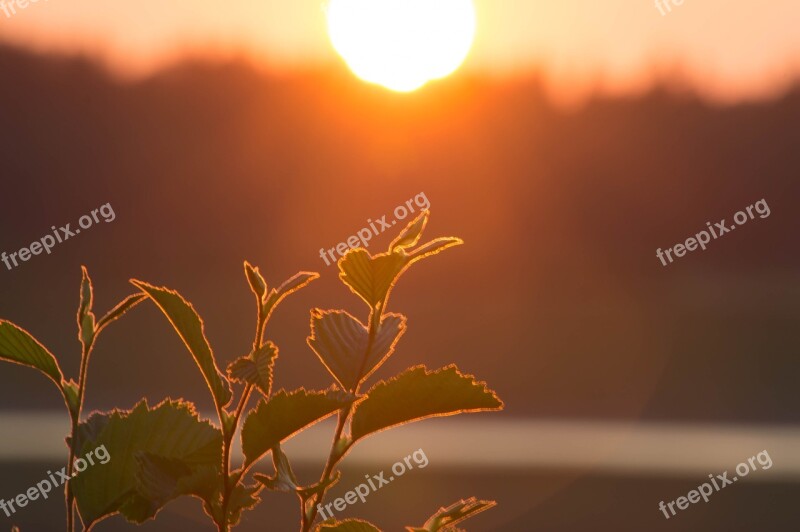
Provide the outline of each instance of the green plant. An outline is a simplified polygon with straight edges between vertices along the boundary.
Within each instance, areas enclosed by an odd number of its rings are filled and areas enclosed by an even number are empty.
[[[287,296],[315,280],[319,275],[302,271],[277,288],[270,289],[258,269],[245,262],[245,275],[257,302],[256,334],[250,352],[232,362],[223,375],[203,331],[203,322],[190,303],[175,291],[136,280],[130,282],[142,292],[129,297],[96,324],[91,313],[92,288],[84,269],[78,320],[84,354],[78,383],[64,381],[54,357],[26,332],[7,322],[0,322],[0,358],[36,367],[59,385],[74,421],[69,440],[70,464],[77,454],[104,445],[112,459],[106,464],[88,469],[70,481],[67,490],[68,516],[75,504],[86,529],[116,512],[135,524],[152,519],[167,502],[184,495],[198,497],[219,531],[228,531],[239,522],[242,512],[257,505],[264,490],[296,492],[300,503],[300,531],[373,531],[379,528],[360,520],[314,522],[327,492],[340,478],[337,468],[356,443],[376,432],[429,417],[501,409],[504,405],[484,384],[450,366],[434,371],[417,365],[362,392],[362,385],[393,352],[406,327],[406,316],[386,312],[389,296],[399,277],[414,263],[463,242],[448,236],[417,246],[428,220],[427,210],[404,229],[385,252],[373,256],[361,248],[348,251],[339,261],[340,280],[369,307],[366,325],[343,310],[312,310],[309,346],[332,375],[334,383],[328,390],[311,391],[304,389],[273,392],[273,373],[279,347],[264,338],[266,326],[275,308]],[[196,362],[212,395],[220,426],[200,419],[191,403],[169,399],[151,408],[144,399],[131,410],[96,413],[80,423],[86,367],[94,341],[102,328],[147,297],[165,314]],[[309,487],[300,485],[281,444],[313,424],[335,414],[337,418],[335,433],[320,480]],[[455,524],[496,504],[471,498],[441,509],[420,528],[407,527],[410,532],[452,531]],[[240,429],[244,462],[233,469],[231,453],[232,442]],[[251,470],[270,453],[274,468],[272,477]],[[247,411],[254,392],[260,396],[254,409]],[[241,389],[238,401],[234,402],[234,387]]]
[[[65,379],[55,356],[28,332],[8,321],[0,320],[0,359],[31,367],[42,372],[57,386],[63,397],[71,420],[71,431],[67,441],[69,456],[67,466],[67,475],[71,478],[65,484],[65,492],[67,523],[67,530],[71,532],[74,528],[74,496],[73,483],[74,465],[78,450],[78,433],[85,395],[88,365],[95,343],[106,326],[120,317],[144,299],[144,294],[135,294],[127,297],[97,322],[93,310],[93,290],[91,280],[85,267],[82,271],[79,308],[77,314],[78,336],[82,349],[78,382]]]

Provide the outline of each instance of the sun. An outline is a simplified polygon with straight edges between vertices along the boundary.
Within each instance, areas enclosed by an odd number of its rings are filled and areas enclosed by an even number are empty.
[[[328,30],[333,46],[343,58],[355,75],[365,81],[378,84],[395,91],[409,92],[421,87],[431,80],[442,78],[456,70],[465,60],[474,40],[476,28],[475,10],[471,0],[330,0],[327,9]]]

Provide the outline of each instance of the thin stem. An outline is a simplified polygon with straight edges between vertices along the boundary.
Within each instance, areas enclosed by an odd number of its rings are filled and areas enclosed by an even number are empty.
[[[327,491],[327,485],[334,469],[344,456],[349,447],[342,450],[337,450],[346,423],[352,411],[352,403],[340,409],[337,426],[328,459],[320,481],[321,488],[319,492],[310,498],[311,504],[310,514],[307,516],[305,508],[301,506],[302,522],[302,532],[308,532],[316,519],[318,512],[317,505],[321,504]],[[367,347],[364,354],[359,371],[359,376],[363,375],[366,364],[372,349],[375,337],[381,321],[382,313],[386,300],[371,309],[369,319],[369,335]],[[361,382],[358,382],[352,392],[357,396]]]
[[[67,528],[68,532],[73,532],[75,527],[74,494],[72,491],[72,477],[74,473],[74,463],[77,451],[78,441],[78,431],[84,399],[88,364],[93,346],[93,340],[88,344],[83,346],[79,373],[77,411],[71,413],[71,436],[69,450],[69,458],[67,466],[67,473],[69,478],[65,487],[66,495]]]
[[[246,407],[252,393],[254,386],[248,383],[244,390],[234,413],[232,427],[229,434],[225,434],[223,453],[223,471],[222,475],[223,487],[222,515],[223,523],[217,523],[219,532],[227,532],[228,528],[227,522],[230,497],[235,485],[231,485],[230,470],[231,448],[241,417]],[[255,338],[253,344],[253,352],[259,350],[263,344],[263,338],[264,332],[269,315],[264,312],[263,306],[259,300],[258,305],[258,314]],[[225,427],[222,416],[222,413],[218,412],[220,419],[220,423]]]

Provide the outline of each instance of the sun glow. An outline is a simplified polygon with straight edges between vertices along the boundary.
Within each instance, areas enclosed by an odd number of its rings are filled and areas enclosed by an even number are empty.
[[[363,80],[381,85],[395,91],[408,92],[419,88],[429,81],[447,76],[457,69],[464,61],[475,37],[476,23],[475,11],[471,0],[330,0],[327,13],[329,34],[334,47],[355,74]]]

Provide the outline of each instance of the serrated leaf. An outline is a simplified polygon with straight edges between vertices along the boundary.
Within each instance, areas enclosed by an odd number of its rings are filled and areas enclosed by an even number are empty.
[[[137,461],[136,480],[136,491],[121,505],[120,512],[128,520],[137,523],[141,523],[155,516],[158,511],[170,501],[182,495],[193,495],[203,500],[206,507],[215,506],[220,497],[218,489],[221,484],[219,468],[209,464],[192,468],[179,459],[169,459],[148,453],[138,453],[134,456]]]
[[[93,412],[86,421],[79,424],[77,431],[77,445],[76,449],[80,452],[83,448],[85,443],[89,441],[93,441],[98,438],[100,433],[109,421],[111,413]],[[71,446],[71,437],[67,435],[66,440],[68,446]]]
[[[407,257],[401,248],[394,252],[383,253],[373,256],[363,248],[348,250],[338,263],[340,271],[340,279],[356,294],[360,297],[372,308],[383,302],[397,279],[407,264]]]
[[[312,272],[300,272],[284,282],[281,286],[276,289],[272,289],[267,297],[265,304],[266,314],[269,315],[284,298],[306,286],[319,277],[319,274]]]
[[[464,243],[461,239],[449,237],[443,237],[427,243],[412,251],[406,246],[392,246],[391,251],[372,256],[363,248],[351,249],[339,260],[340,278],[351,290],[365,301],[371,308],[375,308],[386,300],[391,290],[399,278],[410,265],[422,259],[436,254],[450,247]]]
[[[352,421],[352,437],[354,441],[386,428],[431,417],[452,415],[460,413],[502,409],[503,405],[493,391],[487,389],[485,383],[478,382],[471,376],[462,374],[452,365],[430,373],[423,365],[412,368],[389,380],[380,382],[369,391],[366,398],[357,404]]]
[[[282,450],[281,445],[276,445],[271,451],[275,473],[274,477],[261,474],[254,474],[254,479],[261,483],[268,489],[272,491],[294,492],[300,487],[297,479],[293,471],[288,458]]]
[[[228,366],[227,371],[229,378],[234,381],[247,383],[256,386],[266,398],[270,396],[272,384],[274,363],[278,355],[278,347],[273,343],[269,341],[261,346],[255,353],[238,358]]]
[[[30,367],[39,370],[49,377],[60,387],[63,378],[62,373],[54,356],[28,332],[12,323],[4,320],[0,320],[0,359]]]
[[[258,267],[253,267],[249,262],[245,261],[244,266],[247,279],[252,291],[256,295],[259,302],[262,302],[267,290],[267,284],[260,272]]]
[[[263,485],[247,485],[240,483],[233,488],[228,504],[228,523],[231,527],[235,526],[239,523],[242,513],[246,510],[253,509],[260,501],[259,494],[263,489]]]
[[[79,409],[79,385],[74,380],[70,379],[70,381],[62,380],[61,386],[64,393],[65,400],[69,410],[73,414],[77,414]]]
[[[245,465],[249,465],[261,458],[268,451],[294,434],[327,417],[353,401],[353,397],[336,390],[330,389],[324,392],[310,392],[302,389],[288,393],[283,389],[267,400],[262,399],[255,410],[247,416],[242,429],[242,447],[245,457]]]
[[[98,333],[109,324],[123,316],[127,312],[137,305],[147,297],[147,295],[142,293],[137,293],[127,297],[118,304],[97,322],[96,329],[96,333]]]
[[[101,519],[119,512],[131,521],[139,523],[152,517],[165,502],[163,498],[168,494],[170,478],[180,480],[206,468],[213,468],[218,471],[221,464],[222,433],[208,422],[200,420],[191,404],[166,400],[151,410],[143,400],[130,411],[115,411],[107,415],[90,418],[89,427],[81,427],[81,456],[103,446],[110,457],[106,464],[96,462],[71,481],[81,517],[88,528]],[[136,475],[145,475],[149,482],[140,487]]]
[[[311,335],[307,340],[308,344],[317,355],[325,366],[344,389],[352,391],[391,355],[398,340],[405,331],[405,317],[399,314],[385,314],[371,345],[367,327],[354,317],[345,311],[323,311],[315,308],[311,313]]]
[[[212,394],[217,405],[220,409],[230,402],[232,395],[229,383],[225,377],[218,369],[212,350],[205,336],[203,322],[190,303],[176,292],[163,287],[157,287],[141,281],[131,280],[132,284],[148,295],[155,304],[159,307],[170,322],[189,350],[200,369]]]
[[[408,532],[438,532],[450,529],[456,524],[481,512],[496,506],[496,501],[477,500],[474,496],[466,500],[462,500],[455,503],[446,508],[442,508],[425,523],[422,528],[407,527]]]
[[[424,210],[420,215],[406,226],[390,245],[389,248],[392,251],[397,248],[410,248],[417,244],[421,236],[428,221],[430,212],[428,210]]]
[[[381,530],[369,522],[357,519],[347,519],[343,521],[337,521],[332,518],[321,523],[315,528],[315,532],[381,532]]]

